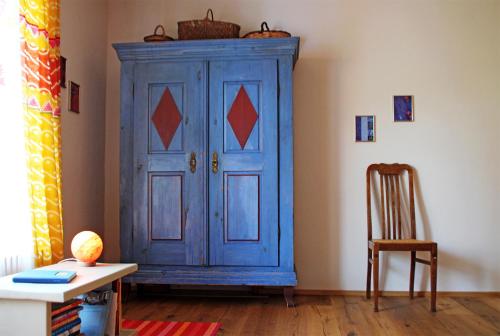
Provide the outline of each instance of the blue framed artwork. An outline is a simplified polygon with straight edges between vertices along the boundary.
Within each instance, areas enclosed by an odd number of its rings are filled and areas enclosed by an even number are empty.
[[[375,116],[355,116],[356,134],[355,138],[356,142],[375,142]]]
[[[402,96],[393,96],[394,104],[394,121],[397,122],[414,121],[414,97],[410,95],[406,95]]]

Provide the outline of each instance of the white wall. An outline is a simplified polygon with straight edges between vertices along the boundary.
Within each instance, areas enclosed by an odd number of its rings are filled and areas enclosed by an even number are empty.
[[[70,256],[70,243],[74,235],[83,230],[92,230],[103,236],[104,228],[104,158],[106,58],[107,2],[100,0],[61,0],[61,54],[67,58],[67,79],[80,84],[80,114],[68,112],[68,89],[62,89],[62,130],[63,208],[65,255]]]
[[[440,250],[438,289],[449,291],[500,291],[500,243],[500,227],[497,214],[500,196],[500,154],[498,148],[500,144],[500,2],[493,0],[425,0],[421,1],[401,0],[318,0],[314,1],[258,0],[188,0],[184,1],[152,0],[109,0],[108,23],[106,106],[105,218],[106,258],[118,261],[119,162],[119,63],[110,43],[139,41],[161,22],[175,38],[177,21],[204,16],[206,8],[213,7],[216,18],[241,23],[242,33],[259,28],[261,20],[267,20],[272,27],[285,29],[301,37],[301,54],[295,70],[295,175],[296,263],[300,288],[363,290],[366,268],[366,233],[364,172],[370,162],[407,162],[418,169],[418,224],[420,237],[438,241]],[[407,290],[409,262],[400,255],[382,265],[388,272],[381,282],[387,290]],[[395,124],[392,120],[391,100],[393,94],[414,94],[416,103],[415,122]],[[376,114],[378,142],[371,144],[354,143],[354,118],[355,114]],[[417,284],[423,289],[428,285],[423,277]],[[419,264],[416,275],[422,274]]]

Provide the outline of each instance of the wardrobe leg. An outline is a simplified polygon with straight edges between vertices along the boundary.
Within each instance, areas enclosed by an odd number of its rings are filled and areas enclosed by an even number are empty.
[[[283,288],[283,292],[287,307],[295,307],[294,298],[294,288],[290,286],[288,286]]]
[[[122,299],[123,303],[127,303],[128,302],[131,291],[131,283],[126,283],[122,282],[122,287],[121,285],[122,291]]]
[[[137,283],[136,286],[137,296],[140,297],[144,296],[145,292],[145,285],[141,283]]]

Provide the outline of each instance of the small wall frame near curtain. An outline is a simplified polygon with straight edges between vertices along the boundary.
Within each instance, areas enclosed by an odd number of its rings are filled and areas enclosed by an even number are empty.
[[[19,0],[20,6],[21,40],[24,110],[26,128],[25,132],[29,174],[30,201],[32,216],[32,225],[34,241],[35,265],[40,266],[55,263],[63,258],[63,237],[61,183],[61,131],[60,110],[60,22],[60,0]]]

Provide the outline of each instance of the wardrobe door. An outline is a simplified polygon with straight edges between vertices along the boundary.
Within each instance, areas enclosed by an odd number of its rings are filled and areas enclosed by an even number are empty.
[[[134,95],[134,141],[133,148],[135,169],[133,197],[134,207],[133,246],[135,260],[142,264],[177,265],[200,265],[205,263],[206,251],[205,237],[206,219],[205,211],[206,197],[206,165],[204,151],[206,145],[205,102],[205,64],[200,62],[185,62],[138,63],[135,70]]]
[[[210,63],[209,102],[209,227],[210,265],[239,266],[278,266],[278,201],[277,122],[278,118],[277,101],[277,60],[219,61]]]

